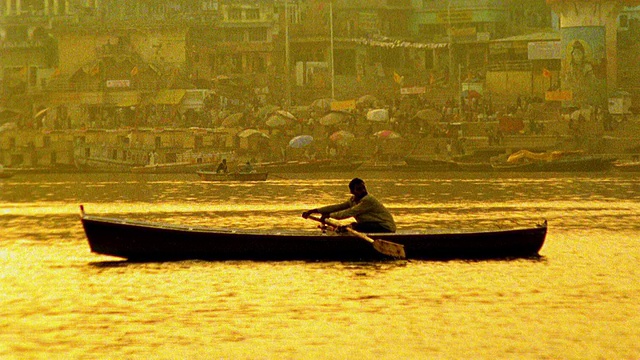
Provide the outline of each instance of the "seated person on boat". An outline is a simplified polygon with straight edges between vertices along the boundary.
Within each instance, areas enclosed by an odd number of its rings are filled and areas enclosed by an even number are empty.
[[[226,159],[223,159],[218,166],[216,170],[216,173],[228,173],[228,170],[227,163]]]
[[[337,204],[322,207],[306,211],[301,215],[305,218],[314,213],[320,213],[322,219],[333,218],[338,220],[353,217],[356,221],[349,225],[356,231],[368,233],[394,233],[396,230],[396,225],[392,215],[381,202],[367,192],[365,184],[363,180],[355,177],[349,184],[349,188],[352,195],[347,201]]]

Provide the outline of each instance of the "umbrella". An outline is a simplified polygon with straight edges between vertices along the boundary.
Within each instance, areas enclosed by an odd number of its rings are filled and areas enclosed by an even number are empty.
[[[309,135],[300,135],[293,138],[289,141],[289,147],[294,148],[301,148],[306,146],[313,142],[313,137]]]
[[[222,125],[222,126],[226,127],[230,127],[235,126],[239,124],[241,119],[244,117],[244,114],[239,112],[240,113],[235,113],[228,116],[223,120]]]
[[[50,108],[45,108],[37,112],[34,116],[34,118],[37,118],[44,115],[49,109]]]
[[[297,119],[293,114],[287,111],[283,110],[276,110],[275,113],[278,116],[285,118],[289,120],[296,121]]]
[[[366,119],[370,121],[377,122],[388,122],[389,120],[389,111],[386,109],[373,109],[375,110],[370,110],[367,112]]]
[[[417,118],[421,120],[430,121],[439,121],[442,117],[441,113],[436,110],[432,109],[425,109],[417,112],[414,116],[414,118]]]
[[[256,114],[256,117],[260,119],[264,119],[266,118],[275,111],[280,109],[280,107],[275,105],[265,105],[258,110]]]
[[[391,130],[382,130],[373,134],[375,138],[382,139],[396,139],[401,137],[401,135]]]
[[[287,120],[284,118],[276,115],[272,115],[266,120],[265,124],[268,126],[273,128],[285,126],[287,124]]]
[[[331,108],[331,104],[332,100],[327,98],[322,98],[324,99],[318,99],[314,100],[311,104],[311,107],[322,111],[329,111]]]
[[[266,134],[258,130],[254,129],[245,129],[237,134],[237,136],[243,138],[247,138],[253,136],[260,136],[265,138],[269,138],[270,137]]]
[[[377,101],[377,98],[371,95],[364,95],[357,99],[356,104],[359,105],[365,106],[372,105]]]
[[[294,122],[297,120],[295,116],[289,112],[282,110],[277,110],[269,116],[265,122],[267,126],[274,127],[281,127]]]
[[[343,113],[345,112],[332,111],[320,118],[319,123],[322,125],[328,126],[331,125],[336,125],[345,122],[350,115],[351,117],[351,114]]]
[[[355,135],[352,133],[344,130],[340,130],[335,132],[329,136],[329,139],[339,145],[344,146],[348,145],[355,139]]]
[[[570,118],[573,120],[579,120],[581,116],[587,119],[591,116],[591,112],[589,109],[585,109],[583,108],[574,111],[571,113]]]

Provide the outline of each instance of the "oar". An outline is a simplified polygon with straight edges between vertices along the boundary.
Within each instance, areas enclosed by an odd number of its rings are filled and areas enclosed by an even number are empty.
[[[375,239],[370,238],[368,235],[357,231],[347,226],[346,230],[353,235],[362,239],[372,244],[373,248],[380,253],[387,256],[400,259],[405,259],[406,257],[404,246],[400,244],[385,240]],[[324,220],[316,216],[310,215],[308,218],[315,221],[332,226],[332,227],[337,228],[341,226],[340,224],[328,218]]]

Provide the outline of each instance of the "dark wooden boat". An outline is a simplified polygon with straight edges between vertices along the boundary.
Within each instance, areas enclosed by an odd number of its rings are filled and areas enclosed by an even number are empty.
[[[453,161],[449,160],[436,159],[419,157],[413,156],[408,156],[403,159],[407,165],[407,169],[419,171],[451,171],[456,170],[456,165]]]
[[[197,171],[198,176],[205,181],[266,181],[268,177],[268,173],[264,172],[241,172],[223,173],[219,173],[212,171]]]
[[[347,172],[355,170],[362,165],[362,162],[337,161],[328,159],[322,160],[300,161],[272,162],[268,162],[256,163],[255,166],[258,170],[273,173],[316,173],[339,172]]]
[[[4,171],[0,172],[0,179],[9,178],[13,176],[13,173],[7,172],[8,171]]]
[[[191,259],[214,260],[256,260],[260,261],[291,260],[326,261],[356,261],[388,259],[367,242],[355,236],[330,232],[295,230],[250,230],[228,229],[144,222],[87,215],[82,209],[81,221],[92,252],[137,261],[165,261]],[[536,257],[544,243],[547,231],[546,221],[533,227],[474,232],[431,233],[417,232],[401,232],[393,234],[368,234],[371,238],[390,241],[403,245],[408,259],[490,259]]]

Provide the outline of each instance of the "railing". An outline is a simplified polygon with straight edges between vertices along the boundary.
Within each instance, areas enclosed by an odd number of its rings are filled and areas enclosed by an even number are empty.
[[[487,71],[527,71],[532,70],[533,67],[531,61],[527,60],[509,60],[505,61],[489,63],[487,66]]]

